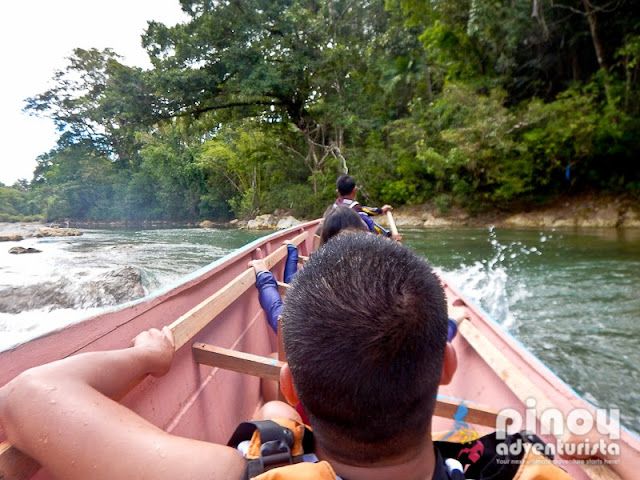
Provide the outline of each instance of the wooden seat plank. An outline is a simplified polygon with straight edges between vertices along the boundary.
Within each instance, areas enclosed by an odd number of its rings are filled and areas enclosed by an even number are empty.
[[[271,358],[238,351],[201,343],[195,343],[192,347],[194,355],[195,361],[201,364],[233,371],[271,380],[279,381],[280,371],[285,362]]]
[[[282,297],[283,296],[286,295],[287,290],[290,288],[290,284],[278,281],[277,283],[278,287],[278,291]]]
[[[271,358],[200,343],[195,343],[192,348],[197,362],[203,364],[214,367],[226,369],[237,372],[271,380],[278,380],[280,370],[285,363]],[[465,420],[472,424],[495,427],[499,412],[494,409],[465,404],[468,410]],[[442,399],[437,399],[434,414],[442,417],[453,418],[461,402]]]

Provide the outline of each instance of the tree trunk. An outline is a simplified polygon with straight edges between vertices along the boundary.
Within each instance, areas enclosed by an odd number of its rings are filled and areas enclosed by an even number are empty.
[[[314,143],[308,134],[304,134],[306,138],[308,147],[307,158],[307,165],[311,173],[312,185],[313,187],[314,197],[317,197],[318,186],[317,183],[317,179],[315,174],[317,167],[318,160]]]
[[[433,92],[431,75],[430,68],[427,55],[425,50],[423,49],[422,53],[423,53],[425,64],[425,80],[427,88],[427,93],[428,101],[431,102],[433,101]]]
[[[597,21],[596,13],[592,5],[589,0],[583,0],[583,3],[590,29],[591,36],[599,66],[607,73],[610,71],[605,56],[605,51],[599,36],[599,31]],[[610,90],[609,80],[606,75],[603,80],[606,98],[610,106],[613,102]]]
[[[593,8],[589,0],[583,0],[583,3],[585,10],[590,29],[591,36],[599,66],[608,72],[609,68],[605,56],[605,52],[601,41],[599,35],[596,13]]]

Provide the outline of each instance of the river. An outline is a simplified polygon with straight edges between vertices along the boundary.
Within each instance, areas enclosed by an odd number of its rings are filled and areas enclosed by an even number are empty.
[[[566,382],[589,401],[603,408],[620,410],[621,423],[636,432],[640,432],[640,318],[640,230],[525,230],[485,229],[408,229],[402,231],[405,243],[430,261],[442,275],[468,295]],[[121,267],[133,267],[141,272],[143,289],[148,293],[170,286],[189,274],[266,233],[233,229],[176,229],[86,230],[82,237],[31,239],[18,243],[5,242],[0,253],[0,292],[37,285],[65,285],[67,297],[78,299],[73,308],[42,307],[14,314],[0,312],[0,350],[94,314],[105,308],[85,290],[97,276]],[[32,246],[43,253],[9,256],[8,249],[15,245]]]

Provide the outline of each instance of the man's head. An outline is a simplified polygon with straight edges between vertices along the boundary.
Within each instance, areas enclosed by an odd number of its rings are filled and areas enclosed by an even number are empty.
[[[354,192],[356,187],[356,183],[354,179],[348,175],[344,174],[337,178],[336,185],[337,191],[340,196],[345,196],[349,195]]]
[[[341,232],[350,231],[368,231],[368,227],[360,215],[354,210],[345,206],[339,206],[331,205],[324,214],[320,242],[322,246],[330,239]]]
[[[396,456],[414,448],[417,441],[423,441],[429,430],[438,386],[441,380],[447,333],[447,306],[440,281],[427,263],[404,246],[380,236],[357,232],[336,236],[312,256],[309,262],[298,272],[288,293],[282,317],[282,338],[295,390],[313,426],[317,440],[333,457],[361,465]]]

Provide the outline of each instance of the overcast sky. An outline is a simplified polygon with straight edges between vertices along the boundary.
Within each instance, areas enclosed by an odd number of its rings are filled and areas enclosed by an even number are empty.
[[[75,47],[103,49],[109,47],[124,58],[122,62],[131,66],[149,67],[149,63],[141,44],[141,36],[149,20],[156,20],[169,25],[186,20],[177,0],[57,0],[0,0],[0,182],[11,186],[17,179],[24,178],[30,181],[36,164],[35,158],[55,146],[57,135],[52,121],[31,117],[23,113],[24,99],[45,91],[55,70],[65,67],[65,60]]]

